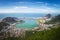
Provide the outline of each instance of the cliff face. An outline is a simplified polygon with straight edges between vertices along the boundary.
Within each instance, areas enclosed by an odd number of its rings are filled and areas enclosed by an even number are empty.
[[[13,23],[17,22],[18,18],[12,17],[7,17],[2,20],[4,22]]]

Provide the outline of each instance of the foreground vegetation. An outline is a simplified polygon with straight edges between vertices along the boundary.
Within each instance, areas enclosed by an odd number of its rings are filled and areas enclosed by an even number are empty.
[[[26,31],[26,33],[25,37],[21,38],[23,37],[10,37],[2,39],[4,40],[60,40],[60,27],[58,28],[51,28],[51,30],[38,31]]]

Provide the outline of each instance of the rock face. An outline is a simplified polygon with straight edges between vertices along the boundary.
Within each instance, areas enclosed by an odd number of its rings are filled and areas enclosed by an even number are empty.
[[[12,17],[7,17],[2,20],[4,22],[13,23],[17,22],[18,18]]]

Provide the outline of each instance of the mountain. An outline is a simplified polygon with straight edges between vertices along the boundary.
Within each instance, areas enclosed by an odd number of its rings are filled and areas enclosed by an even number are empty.
[[[56,16],[51,20],[55,22],[60,22],[60,14]]]
[[[13,23],[17,22],[18,18],[14,17],[7,17],[5,18],[1,21],[9,23]]]
[[[51,18],[53,16],[50,14],[48,14],[44,17]]]
[[[59,23],[60,25],[60,14],[58,15],[53,17],[50,21],[46,22],[48,24],[52,24]]]

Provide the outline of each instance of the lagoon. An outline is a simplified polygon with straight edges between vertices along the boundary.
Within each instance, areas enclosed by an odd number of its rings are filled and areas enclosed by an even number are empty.
[[[26,22],[16,24],[16,28],[30,28],[30,29],[38,26],[37,21],[35,20],[23,20]]]

